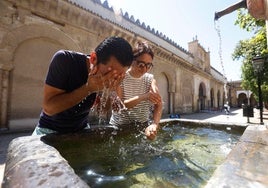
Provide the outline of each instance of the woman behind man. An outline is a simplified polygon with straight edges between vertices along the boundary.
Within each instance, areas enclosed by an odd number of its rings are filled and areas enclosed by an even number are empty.
[[[152,74],[148,73],[153,66],[152,62],[154,57],[154,53],[150,47],[146,42],[138,42],[133,51],[133,55],[134,59],[132,64],[127,71],[124,79],[121,84],[117,89],[117,93],[118,95],[124,103],[128,111],[123,111],[119,113],[115,111],[112,112],[112,115],[110,120],[110,124],[115,125],[133,124],[146,125],[145,132],[147,138],[152,140],[156,137],[157,131],[159,128],[159,122],[161,118],[162,112],[162,101],[157,87],[156,82]],[[153,115],[152,119],[153,121],[150,125],[150,114],[153,109]]]

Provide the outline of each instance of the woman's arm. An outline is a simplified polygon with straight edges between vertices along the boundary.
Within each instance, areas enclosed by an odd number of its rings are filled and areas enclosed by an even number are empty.
[[[159,93],[156,83],[155,79],[153,79],[151,84],[151,88],[149,92],[135,96],[131,98],[124,100],[124,103],[127,108],[132,108],[140,103],[140,102],[148,100],[155,104],[158,103],[162,102]]]
[[[139,104],[139,103],[143,101],[148,100],[149,96],[149,93],[145,93],[145,94],[138,95],[133,97],[129,99],[124,100],[124,102],[125,106],[129,109],[130,108],[132,108]]]
[[[156,137],[159,127],[160,129],[159,124],[162,114],[162,100],[155,80],[153,80],[151,87],[152,93],[154,93],[153,97],[152,97],[151,101],[154,102],[153,120],[153,123],[150,125],[145,129],[145,133],[148,139],[152,140]]]

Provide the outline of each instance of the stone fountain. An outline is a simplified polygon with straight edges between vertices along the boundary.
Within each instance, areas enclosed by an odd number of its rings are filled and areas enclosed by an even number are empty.
[[[88,185],[78,177],[68,163],[55,148],[47,144],[48,141],[54,141],[60,137],[56,136],[42,137],[38,136],[30,136],[15,139],[10,143],[4,177],[3,188],[20,187],[75,187],[88,187]],[[232,188],[239,187],[268,187],[268,172],[266,167],[268,164],[267,158],[268,154],[268,127],[263,125],[253,125],[247,127],[247,128],[236,147],[232,150],[227,159],[216,171],[214,175],[209,181],[205,187],[207,188],[222,187],[228,187]],[[215,20],[240,8],[247,8],[250,14],[255,18],[268,20],[268,13],[267,0],[244,0],[223,10],[215,13]],[[71,138],[65,135],[63,139],[83,139],[88,141],[89,137],[89,134],[94,136],[103,135],[102,131],[90,131],[90,132],[78,135],[73,135]],[[114,132],[112,130],[108,129],[108,133]],[[186,123],[187,121],[180,120],[181,122]]]

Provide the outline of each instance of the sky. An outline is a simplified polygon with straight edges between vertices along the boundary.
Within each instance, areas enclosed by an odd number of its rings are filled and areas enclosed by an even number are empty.
[[[152,28],[161,32],[180,46],[188,51],[188,42],[191,42],[196,36],[200,44],[200,45],[204,47],[206,51],[210,51],[210,58],[211,66],[226,76],[228,81],[241,80],[241,60],[237,61],[232,60],[232,54],[239,40],[243,40],[251,38],[252,34],[242,30],[239,26],[234,24],[237,17],[237,10],[231,13],[222,17],[217,21],[215,23],[214,18],[215,12],[218,12],[240,1],[238,0],[158,0],[107,0],[108,4],[113,7],[115,11],[121,9],[122,13],[128,12],[129,16],[134,15],[135,20],[139,19],[141,23],[144,22],[146,26],[148,25]]]

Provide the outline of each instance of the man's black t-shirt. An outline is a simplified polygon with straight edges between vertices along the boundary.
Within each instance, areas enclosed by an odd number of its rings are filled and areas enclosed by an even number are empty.
[[[70,92],[80,87],[86,83],[88,78],[88,72],[86,60],[87,56],[84,54],[76,52],[64,50],[59,50],[61,51],[56,52],[52,59],[47,75],[45,83],[49,85],[67,91],[65,92]],[[39,123],[39,127],[51,129],[61,133],[75,132],[81,130],[87,126],[88,120],[88,113],[94,102],[96,97],[96,93],[93,93],[85,98],[76,105],[64,111],[59,113],[52,116],[47,115],[43,112],[41,112]]]

